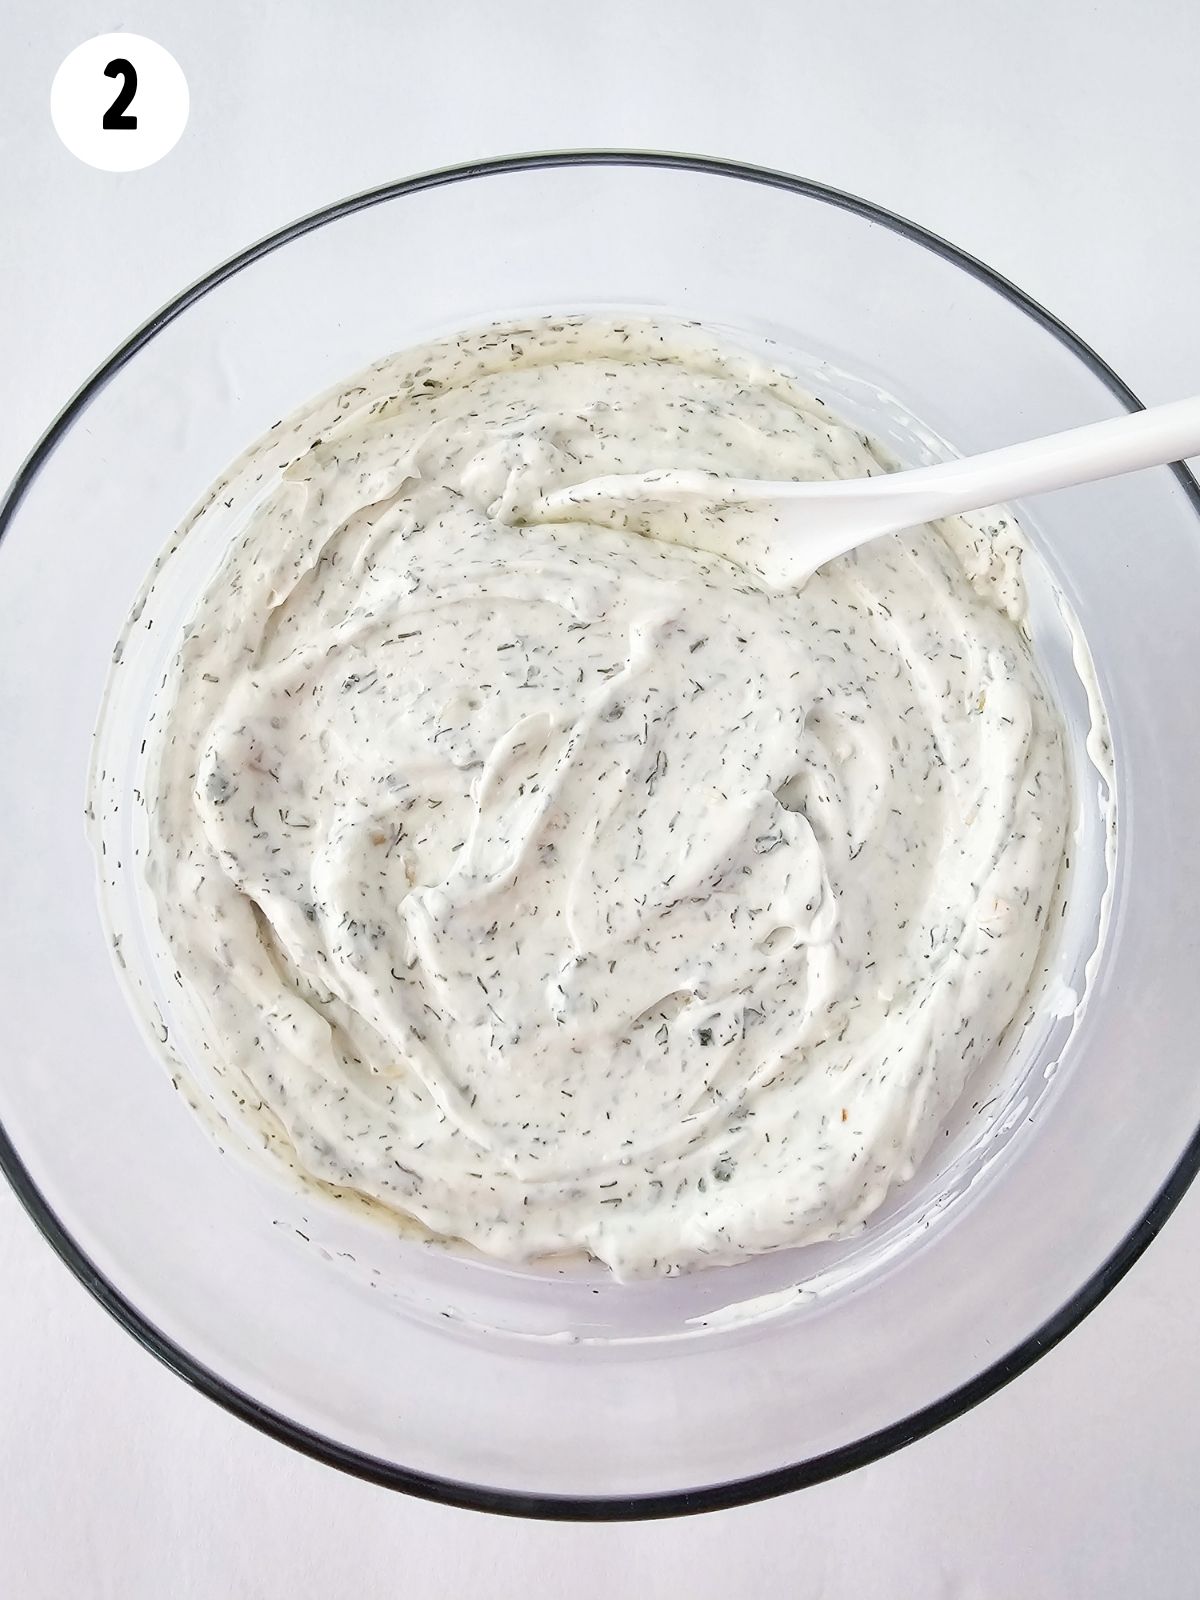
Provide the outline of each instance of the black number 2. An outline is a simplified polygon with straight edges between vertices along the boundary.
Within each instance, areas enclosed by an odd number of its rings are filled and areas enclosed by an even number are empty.
[[[125,114],[137,90],[137,74],[131,62],[124,58],[117,58],[110,61],[104,69],[104,76],[111,78],[122,78],[122,84],[115,98],[103,116],[102,127],[106,130],[121,130],[136,129],[138,124],[136,115]]]

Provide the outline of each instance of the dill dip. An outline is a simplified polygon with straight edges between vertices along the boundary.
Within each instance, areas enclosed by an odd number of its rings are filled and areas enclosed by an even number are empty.
[[[538,496],[603,473],[677,469],[774,478],[854,477],[886,469],[874,446],[781,372],[689,325],[579,317],[489,328],[389,358],[350,384],[334,419],[299,435],[298,454],[236,539],[197,603],[149,727],[147,880],[163,937],[194,1010],[199,1042],[268,1146],[310,1178],[360,1193],[506,1262],[584,1251],[623,1277],[671,1273],[853,1231],[914,1168],[973,1069],[995,1046],[1030,984],[1063,851],[1069,805],[1062,732],[1021,629],[1020,537],[1010,522],[956,521],[872,543],[796,586],[767,584],[744,554],[772,533],[752,508],[735,527],[660,525],[529,521]]]

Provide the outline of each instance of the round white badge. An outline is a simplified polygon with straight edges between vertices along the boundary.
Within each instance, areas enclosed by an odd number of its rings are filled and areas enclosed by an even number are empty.
[[[54,78],[50,98],[51,119],[62,142],[77,158],[94,167],[113,172],[133,171],[156,163],[174,147],[188,122],[189,90],[181,67],[166,49],[144,36],[130,33],[109,33],[92,38],[75,48],[63,61]]]

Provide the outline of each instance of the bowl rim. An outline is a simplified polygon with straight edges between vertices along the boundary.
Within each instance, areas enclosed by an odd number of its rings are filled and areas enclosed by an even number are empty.
[[[496,1514],[582,1522],[638,1520],[693,1514],[744,1505],[827,1481],[891,1454],[963,1414],[1020,1375],[1082,1321],[1127,1273],[1165,1224],[1200,1169],[1200,1128],[1195,1131],[1154,1199],[1115,1250],[1052,1317],[974,1378],[907,1417],[843,1446],[765,1473],[700,1488],[626,1496],[569,1496],[515,1491],[437,1477],[392,1463],[332,1440],[259,1403],[201,1363],[157,1328],[92,1262],[46,1201],[0,1123],[0,1169],[40,1233],[85,1288],[145,1350],[223,1409],[302,1454],[369,1482],[439,1503]],[[0,502],[0,539],[35,479],[71,427],[101,390],[146,344],[191,306],[236,273],[295,239],[355,212],[415,193],[477,178],[577,166],[654,168],[733,178],[799,195],[867,219],[941,257],[991,288],[1058,340],[1131,412],[1144,405],[1108,364],[1060,319],[983,261],[915,222],[861,197],[788,172],[706,155],[632,149],[598,148],[505,155],[426,171],[330,203],[265,236],[213,268],[152,315],[81,385],[34,446]],[[1170,468],[1200,518],[1200,486],[1183,463]]]

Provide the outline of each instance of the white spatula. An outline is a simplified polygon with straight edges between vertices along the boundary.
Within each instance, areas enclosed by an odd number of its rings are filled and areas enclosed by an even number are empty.
[[[1200,453],[1200,397],[1194,397],[962,459],[860,479],[802,482],[726,478],[698,471],[656,471],[642,474],[602,476],[540,497],[534,520],[600,520],[648,506],[701,507],[761,505],[770,510],[777,525],[772,536],[788,543],[786,566],[790,576],[801,577],[869,540],[910,527],[1017,498],[1180,460]]]

